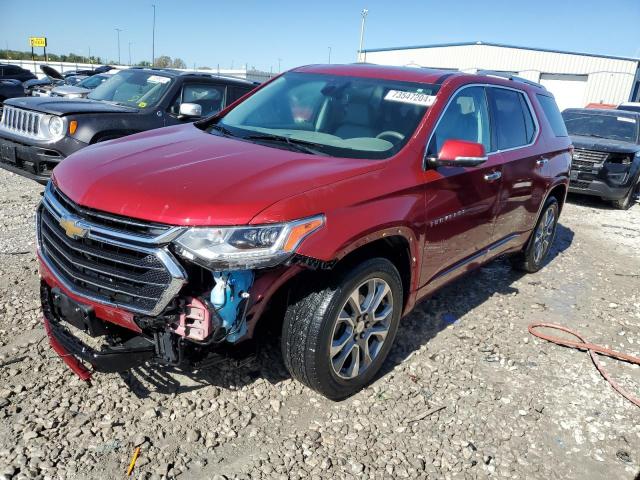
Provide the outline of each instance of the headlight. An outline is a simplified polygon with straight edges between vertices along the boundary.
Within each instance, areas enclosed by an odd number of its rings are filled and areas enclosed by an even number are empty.
[[[63,136],[64,129],[64,125],[62,119],[56,116],[52,116],[49,121],[49,132],[51,133],[51,137],[55,138]]]
[[[262,268],[274,266],[286,260],[292,255],[303,239],[321,227],[324,223],[323,215],[281,224],[235,227],[205,228],[191,228],[174,241],[175,248],[178,254],[209,269]]]

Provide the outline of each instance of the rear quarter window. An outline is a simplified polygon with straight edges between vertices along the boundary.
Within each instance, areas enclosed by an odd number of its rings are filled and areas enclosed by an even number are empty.
[[[540,94],[536,94],[539,102],[548,121],[556,137],[567,137],[568,133],[562,116],[553,97]]]

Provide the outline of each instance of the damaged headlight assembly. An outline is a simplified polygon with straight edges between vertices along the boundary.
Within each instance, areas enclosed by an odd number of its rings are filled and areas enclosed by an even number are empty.
[[[183,257],[208,269],[214,270],[225,269],[249,269],[273,267],[287,260],[304,239],[324,225],[324,216],[321,215],[285,223],[230,227],[194,227],[187,230],[174,241],[176,252]]]

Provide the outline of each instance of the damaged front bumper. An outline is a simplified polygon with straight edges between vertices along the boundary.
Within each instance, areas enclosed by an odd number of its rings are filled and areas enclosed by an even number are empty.
[[[41,285],[41,300],[43,311],[45,329],[51,345],[54,350],[81,379],[88,380],[91,376],[91,372],[83,362],[90,364],[94,370],[104,372],[120,372],[142,364],[153,358],[156,352],[153,343],[148,339],[140,335],[133,334],[126,340],[116,346],[106,346],[97,350],[82,342],[79,338],[72,334],[70,330],[63,322],[68,319],[72,325],[96,337],[121,328],[114,324],[108,324],[96,318],[91,307],[79,304],[73,301],[58,289],[52,289],[43,281]],[[66,311],[65,320],[59,315]],[[56,299],[63,299],[57,303]]]

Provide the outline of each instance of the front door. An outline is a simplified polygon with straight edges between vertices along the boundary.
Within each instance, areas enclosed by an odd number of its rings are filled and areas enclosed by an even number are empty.
[[[187,118],[181,118],[179,114],[181,103],[190,103],[200,105],[202,118],[213,115],[221,110],[224,106],[225,86],[221,84],[186,82],[171,103],[167,112],[166,125],[172,125],[187,122],[192,122],[198,119],[193,117]]]
[[[431,179],[426,184],[426,206],[427,212],[425,252],[423,258],[421,281],[426,290],[434,289],[469,269],[482,260],[484,250],[492,241],[494,224],[502,175],[500,156],[492,153],[492,141],[485,86],[469,86],[461,89],[453,96],[437,124],[427,148],[427,156],[436,155],[446,140],[451,139],[465,140],[484,144],[489,160],[478,167],[439,167],[434,171],[424,172]]]

